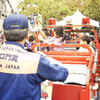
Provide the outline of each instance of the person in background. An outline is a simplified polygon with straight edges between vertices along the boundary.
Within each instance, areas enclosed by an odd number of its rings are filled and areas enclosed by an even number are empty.
[[[28,37],[30,38],[29,39],[25,41],[24,46],[25,49],[28,50],[29,50],[32,45],[36,43],[35,37],[32,35]]]
[[[94,51],[93,47],[89,46],[90,43],[90,39],[89,36],[85,35],[84,35],[80,37],[80,44],[83,44],[88,45],[92,51],[93,53]],[[85,48],[81,47],[78,49],[78,52],[87,52],[89,51]]]
[[[62,46],[61,45],[66,43],[66,34],[64,34],[64,30],[63,26],[56,26],[54,29],[54,36],[52,38],[48,39],[45,41],[43,42],[50,44],[54,44],[58,46]],[[53,46],[52,51],[64,51],[64,48],[62,47],[54,47]]]
[[[29,37],[29,43],[30,43],[29,47],[32,47],[30,46],[36,43],[35,37],[33,35]]]
[[[66,43],[69,44],[71,42],[68,42],[72,40],[71,39],[70,32],[66,32]]]
[[[3,23],[4,35],[6,39],[6,44],[1,46],[0,51],[0,100],[40,100],[41,88],[41,82],[45,81],[46,80],[57,81],[64,82],[67,78],[70,72],[65,68],[55,63],[50,63],[50,60],[49,60],[45,57],[35,53],[31,53],[25,50],[24,49],[24,43],[25,41],[28,37],[28,20],[26,16],[19,14],[12,14],[5,18]],[[59,37],[61,38],[61,41],[63,41],[63,38]],[[62,36],[61,33],[60,36]],[[61,29],[62,31],[62,28]]]
[[[39,31],[39,39],[41,44],[42,44],[46,43],[44,42],[45,40],[50,39],[50,35],[47,29],[41,29],[43,30],[38,29]],[[50,49],[50,47],[40,47],[40,51],[49,51]]]
[[[90,37],[90,41],[91,41],[89,45],[92,47],[93,47],[94,51],[96,48],[96,43],[92,41],[95,41],[94,34],[92,31],[89,36]]]

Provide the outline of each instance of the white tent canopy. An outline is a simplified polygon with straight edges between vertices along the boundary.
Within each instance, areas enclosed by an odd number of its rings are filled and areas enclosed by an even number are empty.
[[[82,18],[84,17],[88,17],[84,15],[77,9],[77,11],[71,16],[70,16],[72,20],[73,21],[69,24],[78,25],[82,25]],[[96,27],[99,27],[99,22],[92,19],[90,19],[90,25],[92,25]],[[66,25],[67,24],[65,20],[64,20],[57,22],[56,25]],[[68,16],[65,18],[66,19]]]
[[[66,25],[66,21],[65,20],[61,20],[61,21],[56,22],[56,26],[62,25]]]

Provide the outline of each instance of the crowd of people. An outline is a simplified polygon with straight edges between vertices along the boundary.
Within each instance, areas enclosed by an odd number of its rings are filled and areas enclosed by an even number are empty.
[[[70,36],[71,33],[69,32],[65,33],[64,31],[64,27],[62,26],[56,26],[55,28],[51,29],[50,28],[48,29],[43,28],[45,29],[39,29],[38,25],[37,28],[36,26],[37,30],[36,32],[34,31],[29,31],[28,33],[29,35],[24,44],[24,49],[27,49],[25,50],[33,52],[36,51],[51,51],[49,50],[54,51],[65,51],[64,47],[59,47],[63,44],[67,44],[68,43],[68,44],[72,42],[67,42],[68,41],[81,39],[81,36],[83,40],[86,41],[88,40],[83,39],[83,37],[87,37],[90,42],[89,43],[85,43],[83,44],[89,45],[89,46],[94,53],[95,45],[94,43],[93,45],[91,41],[93,40],[93,33],[92,35],[92,39],[91,36],[91,32],[90,34],[88,33],[82,33],[78,32],[76,33],[77,35],[73,37]],[[3,34],[3,31],[1,31],[0,34],[0,45],[2,45],[6,43],[6,40]],[[59,46],[57,47],[51,47],[53,48],[47,47],[42,47],[42,49],[39,45],[40,44],[44,44],[47,43],[49,45],[53,44]],[[74,42],[72,43],[76,44],[76,42]],[[78,50],[79,52],[82,48],[79,50]],[[51,37],[52,32],[53,34]],[[85,53],[87,51],[86,49]],[[82,29],[84,28],[83,26]],[[35,45],[36,43],[37,45]],[[82,51],[84,51],[83,49]]]
[[[50,29],[40,29],[37,27],[38,32],[37,30],[37,32],[33,31],[32,31],[28,33],[29,35],[24,44],[24,49],[26,49],[28,51],[33,51],[31,52],[38,51],[51,51],[49,50],[54,51],[65,51],[64,47],[61,47],[62,44],[67,44],[71,43],[72,44],[71,40],[72,41],[73,40],[78,40],[79,38],[80,43],[83,44],[89,45],[89,46],[92,50],[94,52],[95,47],[92,43],[93,38],[90,37],[91,35],[91,33],[89,37],[89,34],[90,33],[81,33],[77,32],[77,35],[73,37],[70,36],[71,33],[69,32],[65,33],[64,30],[63,26],[57,26],[53,29],[52,33],[53,31],[53,36],[51,36],[51,33]],[[53,44],[59,46],[57,47],[51,47],[53,48],[47,47],[39,47],[39,44],[44,44],[47,43],[49,45]],[[3,35],[3,32],[0,34],[1,44],[4,44],[6,41]],[[84,40],[83,38],[83,37],[86,37],[89,39],[87,40],[91,42],[87,43],[82,43],[81,41],[82,39],[85,41],[87,41],[86,38]],[[73,42],[73,44],[78,44],[75,42]],[[83,50],[85,53],[87,50],[86,51]],[[68,42],[66,41],[70,41],[71,42]],[[93,37],[93,35],[91,36]],[[79,49],[78,51],[80,51]]]

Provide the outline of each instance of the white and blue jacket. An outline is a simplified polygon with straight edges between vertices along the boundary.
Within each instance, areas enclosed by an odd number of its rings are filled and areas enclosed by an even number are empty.
[[[46,80],[56,81],[60,81],[64,82],[66,79],[68,75],[68,71],[67,69],[60,66],[56,64],[51,64],[49,60],[46,58],[35,53],[30,53],[26,51],[22,45],[16,42],[14,42],[8,41],[7,43],[0,48],[0,100],[40,100],[41,90],[40,83]]]

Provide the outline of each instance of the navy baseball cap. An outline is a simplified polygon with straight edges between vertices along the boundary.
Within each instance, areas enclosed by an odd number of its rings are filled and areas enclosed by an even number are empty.
[[[12,14],[10,15],[4,19],[3,26],[4,31],[5,30],[16,29],[28,29],[29,28],[28,24],[28,20],[26,16],[21,14]]]

